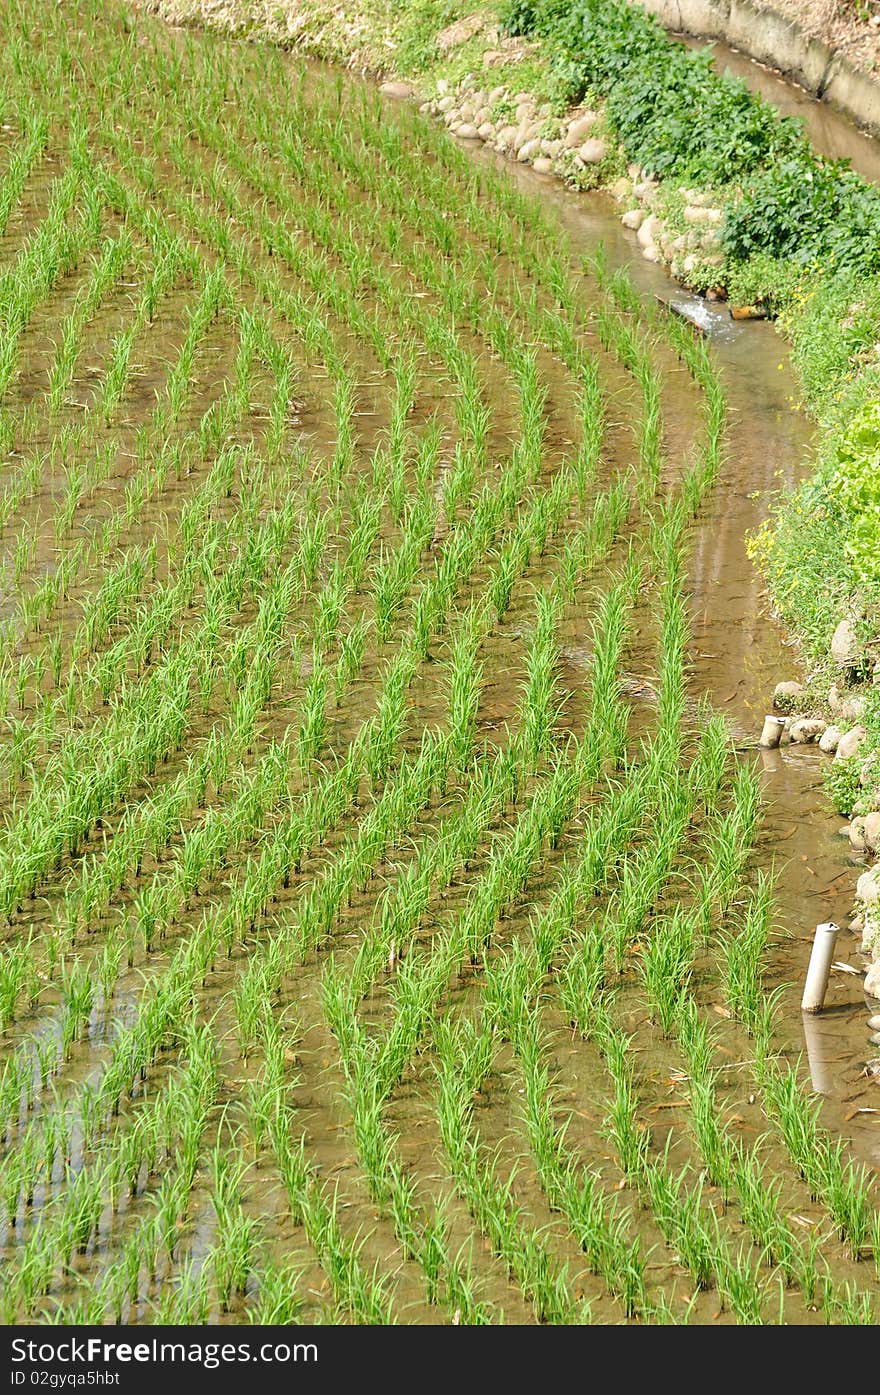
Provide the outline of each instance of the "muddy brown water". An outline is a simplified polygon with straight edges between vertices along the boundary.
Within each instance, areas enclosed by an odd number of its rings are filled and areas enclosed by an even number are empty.
[[[800,1000],[814,927],[829,919],[843,926],[835,959],[863,972],[858,938],[847,931],[855,882],[862,866],[839,831],[844,821],[825,794],[823,772],[829,759],[815,747],[784,747],[774,752],[757,751],[757,738],[777,681],[803,676],[803,664],[793,641],[773,617],[770,596],[747,555],[746,537],[766,519],[776,490],[790,487],[809,472],[814,426],[796,404],[799,392],[785,343],[769,322],[734,323],[723,305],[711,304],[678,287],[663,269],[642,259],[635,236],[621,227],[616,205],[606,194],[573,194],[554,181],[497,157],[493,161],[553,208],[569,234],[575,251],[592,255],[600,242],[612,267],[625,266],[646,301],[670,301],[698,315],[706,327],[725,385],[729,417],[726,462],[695,526],[691,557],[692,690],[705,695],[728,717],[742,755],[760,761],[766,804],[758,861],[777,870],[777,933],[767,980],[768,990],[783,988],[781,1024],[792,1059],[801,1053],[814,1090],[824,1098],[824,1124],[848,1139],[858,1157],[880,1168],[880,1092],[865,1067],[873,1055],[866,1024],[871,1008],[861,988],[861,973],[832,972],[825,1013],[811,1020],[800,1012]],[[681,400],[665,401],[667,438],[683,434],[675,414],[694,410],[682,383]],[[831,128],[847,127],[855,143],[869,140],[835,113],[822,108]],[[494,158],[479,150],[474,158]]]

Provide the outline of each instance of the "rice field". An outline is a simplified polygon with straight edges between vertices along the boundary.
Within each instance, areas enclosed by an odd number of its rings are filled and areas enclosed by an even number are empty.
[[[0,1320],[64,1323],[462,1323],[871,1322],[880,1260],[880,1215],[870,1176],[828,1132],[778,1036],[778,996],[764,974],[774,923],[772,880],[753,866],[762,813],[756,771],[736,755],[726,724],[689,690],[688,556],[694,517],[725,466],[725,392],[704,342],[649,308],[600,254],[578,263],[553,217],[408,109],[353,79],[260,47],[169,31],[98,0],[26,0],[0,14],[0,565],[3,579],[0,642]],[[686,429],[667,420],[671,392],[688,402]]]

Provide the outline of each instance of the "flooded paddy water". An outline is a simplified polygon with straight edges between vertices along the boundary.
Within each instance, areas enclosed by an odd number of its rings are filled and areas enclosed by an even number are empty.
[[[714,1322],[870,1320],[878,1236],[871,1115],[856,978],[840,978],[808,1052],[824,1108],[816,1123],[797,1001],[812,926],[846,900],[846,866],[812,752],[754,752],[768,693],[793,664],[744,552],[744,534],[764,517],[767,490],[796,477],[809,444],[780,342],[767,325],[719,326],[706,342],[655,303],[679,293],[634,254],[609,205],[475,156],[366,84],[262,48],[172,31],[82,1],[64,12],[32,0],[28,17],[47,34],[41,57],[8,19],[0,69],[19,116],[3,126],[0,291],[8,343],[0,357],[2,632],[0,1056],[0,1311],[5,1321]]]

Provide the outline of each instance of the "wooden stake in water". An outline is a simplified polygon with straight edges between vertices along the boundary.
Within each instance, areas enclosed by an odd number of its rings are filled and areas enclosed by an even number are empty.
[[[802,1011],[814,1014],[821,1012],[824,1004],[839,927],[831,922],[817,924],[802,1002]]]

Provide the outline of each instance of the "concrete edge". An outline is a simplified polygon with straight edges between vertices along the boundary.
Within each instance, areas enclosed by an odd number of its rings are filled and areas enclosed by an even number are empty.
[[[776,69],[802,86],[812,95],[827,102],[871,134],[880,135],[880,80],[858,69],[845,57],[820,40],[807,36],[795,21],[752,0],[638,0],[639,4],[658,19],[666,29],[692,36],[724,41],[753,59]]]

